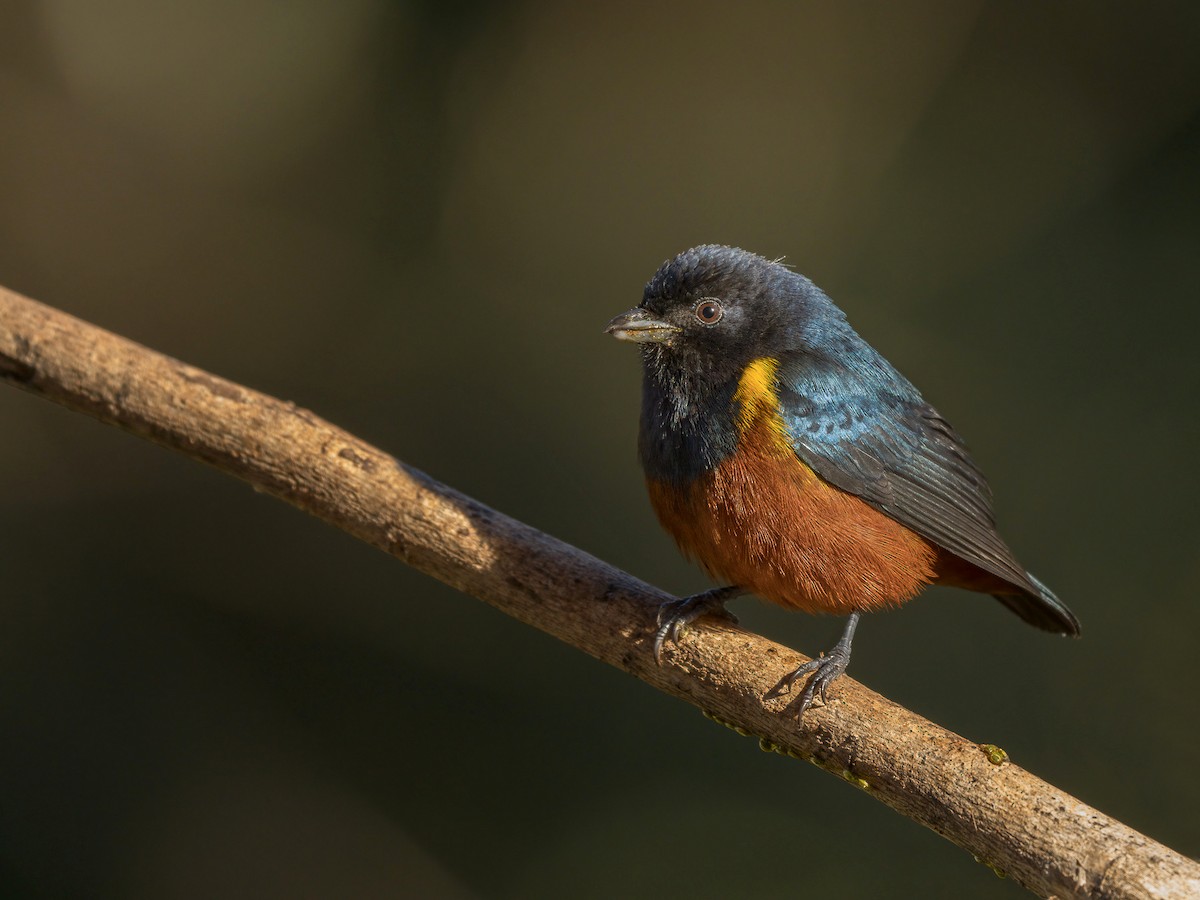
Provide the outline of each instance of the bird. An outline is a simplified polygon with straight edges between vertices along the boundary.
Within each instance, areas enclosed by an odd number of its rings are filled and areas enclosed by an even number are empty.
[[[992,595],[1024,621],[1045,631],[1078,637],[1080,621],[1054,593],[1022,566],[996,530],[991,489],[959,434],[904,376],[851,327],[844,312],[814,283],[785,264],[733,247],[712,244],[695,247],[665,261],[646,285],[640,305],[611,319],[605,333],[641,349],[643,376],[638,452],[652,508],[681,551],[723,586],[661,605],[652,649],[661,666],[665,646],[678,643],[685,628],[706,613],[734,619],[724,603],[746,593],[798,612],[849,616],[834,647],[784,676],[773,693],[791,692],[803,678],[794,706],[798,720],[846,669],[861,615],[900,606],[931,585],[950,585]]]

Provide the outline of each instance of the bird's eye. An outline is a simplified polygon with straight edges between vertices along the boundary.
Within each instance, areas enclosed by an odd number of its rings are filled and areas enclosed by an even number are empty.
[[[723,315],[723,307],[716,299],[705,299],[698,302],[694,309],[694,313],[698,321],[706,325],[713,325],[720,321]]]

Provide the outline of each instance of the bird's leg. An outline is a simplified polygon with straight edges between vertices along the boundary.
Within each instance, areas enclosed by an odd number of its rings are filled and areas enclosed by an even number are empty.
[[[776,696],[790,690],[798,680],[805,676],[809,675],[802,693],[796,702],[796,719],[801,718],[818,692],[823,703],[827,701],[827,690],[829,685],[845,672],[850,660],[852,639],[859,620],[859,613],[853,613],[849,618],[842,635],[836,645],[828,652],[800,666],[782,679],[771,692],[770,696]]]
[[[747,592],[743,588],[736,586],[728,586],[711,590],[687,597],[666,602],[659,607],[657,619],[658,628],[655,634],[653,646],[655,659],[660,666],[662,661],[662,652],[665,642],[677,643],[684,627],[704,614],[715,614],[736,624],[738,619],[724,607],[725,602]]]

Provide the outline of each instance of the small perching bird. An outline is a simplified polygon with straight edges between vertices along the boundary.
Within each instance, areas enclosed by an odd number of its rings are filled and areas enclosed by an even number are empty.
[[[802,612],[850,615],[842,637],[830,652],[799,667],[780,683],[784,689],[809,676],[796,706],[798,716],[846,670],[859,614],[900,605],[931,584],[951,585],[990,594],[1030,624],[1050,632],[1078,636],[1079,621],[1055,595],[1021,566],[996,530],[990,489],[957,433],[902,375],[852,329],[842,311],[808,279],[780,264],[735,248],[707,244],[667,261],[647,284],[641,305],[613,319],[606,332],[642,347],[644,375],[639,451],[653,508],[684,554],[730,585],[676,601],[663,607],[654,644],[656,656],[701,614],[724,611],[726,601],[745,592]]]

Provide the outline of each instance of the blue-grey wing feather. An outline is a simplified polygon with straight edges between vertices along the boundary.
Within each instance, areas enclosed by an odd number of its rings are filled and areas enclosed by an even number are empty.
[[[938,546],[1025,591],[1039,592],[996,531],[990,488],[957,433],[913,387],[883,359],[876,355],[857,360],[858,366],[830,370],[802,358],[785,365],[780,372],[779,396],[783,418],[797,456],[827,481],[864,501]]]

